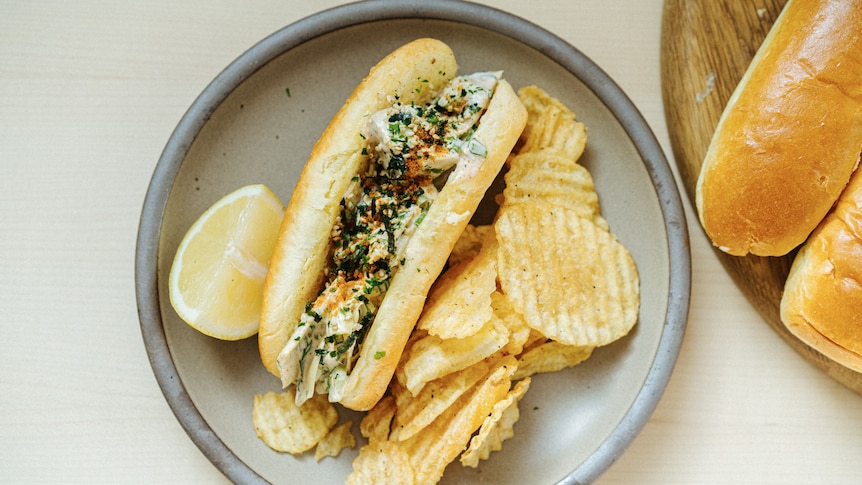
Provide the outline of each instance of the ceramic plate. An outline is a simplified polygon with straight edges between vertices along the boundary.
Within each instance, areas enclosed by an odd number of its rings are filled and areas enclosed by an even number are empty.
[[[422,36],[435,36],[452,46],[463,72],[502,69],[515,88],[535,83],[570,106],[589,129],[589,142],[581,162],[593,173],[604,215],[615,233],[631,251],[640,271],[642,304],[637,327],[625,338],[596,351],[587,362],[563,372],[536,376],[523,402],[514,437],[476,469],[451,464],[441,483],[587,483],[603,472],[624,450],[651,415],[667,383],[679,351],[689,306],[690,258],[684,215],[674,179],[659,145],[638,111],[610,78],[578,50],[543,29],[511,15],[486,7],[456,2],[393,2],[374,1],[333,8],[286,27],[250,48],[207,86],[179,123],[156,166],[141,215],[136,260],[136,280],[141,329],[156,378],[179,422],[204,454],[233,482],[342,483],[359,449],[346,450],[337,458],[315,462],[312,453],[298,457],[273,452],[256,437],[251,421],[253,394],[280,389],[279,381],[264,370],[258,357],[256,338],[226,343],[197,333],[178,318],[168,302],[167,277],[176,248],[187,229],[203,211],[222,196],[246,184],[265,183],[286,202],[312,145],[349,93],[379,59],[402,44]],[[341,409],[342,419],[359,420],[359,416]]]

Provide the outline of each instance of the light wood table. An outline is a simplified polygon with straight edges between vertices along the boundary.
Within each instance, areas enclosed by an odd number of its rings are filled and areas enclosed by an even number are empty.
[[[7,483],[220,483],[226,480],[189,439],[172,414],[153,376],[139,330],[133,277],[136,231],[144,195],[160,152],[182,114],[210,80],[247,48],[281,27],[339,1],[171,2],[38,2],[18,0],[0,3],[0,310],[0,481]],[[862,397],[843,387],[798,356],[760,318],[721,268],[686,201],[693,262],[692,304],[686,337],[674,374],[654,415],[624,455],[598,481],[604,484],[858,483],[862,474]],[[609,73],[640,109],[672,161],[661,96],[659,53],[662,1],[603,1],[507,0],[487,3],[530,20],[568,40]]]

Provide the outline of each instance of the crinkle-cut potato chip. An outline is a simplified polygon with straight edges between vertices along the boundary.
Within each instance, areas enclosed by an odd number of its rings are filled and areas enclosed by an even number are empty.
[[[508,172],[504,176],[506,183],[503,193],[503,205],[511,205],[521,203],[541,202],[554,204],[571,209],[584,218],[593,220],[599,227],[608,230],[608,223],[601,217],[598,197],[592,177],[586,168],[559,152],[549,149],[521,153],[512,158]]]
[[[475,257],[479,252],[489,233],[493,233],[493,226],[489,225],[478,225],[468,224],[455,244],[448,259],[448,264],[450,267],[458,265],[462,261]]]
[[[520,153],[550,148],[559,152],[569,159],[578,160],[584,151],[587,138],[587,131],[584,124],[576,120],[575,114],[560,101],[552,97],[542,89],[535,86],[525,86],[519,90],[518,95],[528,112],[527,123],[523,131],[516,151]]]
[[[426,383],[479,362],[503,348],[508,341],[509,331],[500,319],[493,315],[491,319],[474,334],[464,338],[442,339],[433,335],[429,335],[416,342],[405,352],[409,354],[395,374],[414,396],[420,392]]]
[[[413,394],[409,391],[408,391],[403,382],[404,379],[403,372],[400,379],[398,375],[390,381],[389,392],[394,397],[396,410],[404,407],[413,398]],[[396,371],[400,371],[400,367],[396,370]]]
[[[323,458],[328,456],[337,457],[344,448],[354,448],[356,445],[356,439],[352,432],[352,421],[348,421],[332,429],[317,445],[315,452],[315,460],[319,461]]]
[[[353,460],[353,470],[346,480],[346,485],[419,485],[424,483],[417,479],[407,452],[398,442],[371,439],[369,443],[360,448],[359,455]]]
[[[403,399],[413,395],[406,388],[407,379],[404,371],[405,364],[411,357],[411,351],[414,346],[421,341],[429,337],[427,332],[418,328],[414,328],[407,341],[398,364],[396,367],[394,377],[390,380],[389,391],[395,398],[397,403],[401,403]],[[408,396],[404,396],[405,392]]]
[[[281,393],[269,392],[263,395],[255,395],[252,416],[253,424],[258,437],[274,450],[294,454],[300,454],[310,449],[326,436],[339,419],[336,409],[328,400],[327,395],[317,394],[300,406],[295,405],[295,388],[291,387]]]
[[[485,360],[461,370],[427,383],[418,394],[414,396],[406,390],[402,395],[393,421],[390,439],[402,441],[408,439],[425,428],[461,397],[465,393],[471,389],[483,378],[487,376],[490,369],[490,363]]]
[[[377,402],[374,407],[368,411],[360,422],[360,434],[369,440],[387,440],[390,434],[390,427],[396,411],[396,401],[394,397],[390,395],[386,395]]]
[[[418,483],[435,483],[439,481],[446,467],[450,463],[466,448],[472,435],[481,425],[487,415],[491,413],[495,404],[505,398],[511,387],[511,378],[517,367],[516,360],[510,356],[498,360],[492,368],[488,377],[479,383],[473,391],[462,396],[458,401],[420,433],[405,441],[400,442],[408,452]]]
[[[533,331],[526,322],[521,314],[515,311],[511,303],[507,297],[498,291],[495,291],[491,296],[493,312],[505,325],[509,331],[509,340],[501,351],[505,355],[518,355],[523,351],[524,347],[529,341]]]
[[[524,316],[529,325],[549,338],[569,345],[598,346],[609,344],[627,334],[637,321],[639,306],[639,279],[634,261],[627,249],[610,233],[563,207],[536,203],[503,207],[495,224],[499,244],[498,267],[499,279],[502,290],[512,302],[514,309]]]
[[[590,357],[595,347],[587,346],[566,345],[555,341],[549,341],[531,348],[518,355],[518,370],[515,375],[514,379],[518,380],[535,374],[553,372],[577,365]]]
[[[424,309],[416,327],[443,339],[458,338],[465,338],[479,331],[493,316],[491,305],[491,293],[497,289],[496,278],[496,252],[492,250],[482,250],[474,257],[446,270],[431,289]]]
[[[347,480],[347,484],[400,483],[433,484],[440,480],[446,467],[465,449],[472,435],[481,425],[496,403],[506,398],[512,383],[511,377],[516,370],[517,362],[513,356],[507,356],[490,363],[488,371],[472,389],[465,393],[421,432],[404,441],[381,441],[374,439],[360,449],[359,455],[353,462],[353,471]]]
[[[498,451],[502,449],[503,441],[514,436],[514,425],[519,419],[520,415],[518,404],[528,389],[531,380],[527,378],[519,381],[503,400],[496,403],[491,412],[485,419],[480,428],[478,433],[471,438],[468,448],[461,456],[460,461],[463,466],[477,467],[480,460],[488,459],[492,451]]]
[[[549,339],[536,329],[531,328],[530,333],[522,349],[522,353],[526,352],[543,344],[551,340]]]

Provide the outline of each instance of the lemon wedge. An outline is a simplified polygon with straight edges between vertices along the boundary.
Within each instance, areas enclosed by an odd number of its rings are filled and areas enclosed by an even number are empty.
[[[225,196],[206,210],[190,228],[179,245],[169,274],[169,292],[171,304],[179,316],[192,327],[209,336],[224,340],[240,340],[251,336],[258,332],[263,285],[285,210],[279,198],[266,186],[258,184],[243,187]]]

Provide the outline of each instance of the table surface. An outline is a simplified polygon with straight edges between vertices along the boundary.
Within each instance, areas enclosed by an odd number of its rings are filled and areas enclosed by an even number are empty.
[[[209,81],[247,48],[285,25],[341,1],[176,2],[163,0],[117,4],[87,0],[76,2],[34,2],[20,0],[0,3],[0,312],[3,316],[0,356],[0,473],[6,483],[61,482],[132,482],[221,483],[227,481],[189,439],[169,409],[150,368],[139,329],[133,276],[136,233],[143,199],[160,153],[181,116]],[[862,396],[847,390],[797,355],[759,317],[721,267],[684,196],[690,226],[693,273],[691,308],[685,341],[669,386],[652,417],[622,457],[597,481],[602,484],[857,483],[862,471]],[[504,1],[484,2],[522,17],[561,36],[596,62],[627,92],[656,134],[669,159],[672,155],[663,109],[660,84],[661,0]]]

